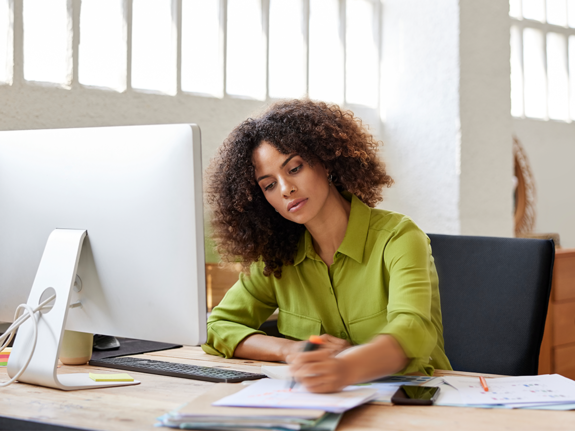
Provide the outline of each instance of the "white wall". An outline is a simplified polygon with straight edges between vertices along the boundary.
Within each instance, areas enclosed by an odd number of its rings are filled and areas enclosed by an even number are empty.
[[[384,207],[408,214],[426,231],[455,234],[512,236],[512,128],[510,112],[509,53],[509,22],[507,2],[499,0],[445,0],[438,2],[415,0],[385,0],[384,5],[383,43],[384,71],[382,90],[385,147],[384,155],[396,184],[388,193]]]
[[[559,233],[562,247],[575,248],[575,123],[566,123],[555,121],[545,121],[529,119],[513,119],[514,132],[526,151],[534,178],[537,192],[536,218],[536,232],[543,233]]]
[[[384,130],[384,156],[390,174],[397,183],[387,192],[387,199],[381,206],[409,215],[426,231],[456,234],[460,232],[458,163],[459,141],[459,56],[458,52],[459,16],[458,0],[428,2],[409,0],[390,0],[384,2],[383,43],[384,72],[382,78],[382,91]]]
[[[514,236],[512,190],[513,163],[512,148],[512,125],[510,93],[510,53],[509,2],[505,0],[460,0],[460,48],[460,87],[461,149],[460,202],[461,234],[508,236]]]
[[[77,127],[192,122],[199,124],[202,131],[202,146],[204,167],[206,166],[214,151],[227,135],[239,122],[262,109],[262,101],[235,99],[224,100],[187,95],[183,94],[176,97],[141,93],[130,91],[124,94],[80,87],[76,88],[72,91],[60,88],[31,84],[20,81],[11,86],[0,86],[0,130],[5,130]]]

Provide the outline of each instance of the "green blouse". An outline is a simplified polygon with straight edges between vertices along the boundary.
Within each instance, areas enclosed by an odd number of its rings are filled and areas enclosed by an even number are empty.
[[[294,265],[283,266],[281,279],[263,276],[263,262],[257,262],[252,266],[250,275],[241,274],[239,280],[227,293],[219,305],[215,307],[208,321],[208,341],[202,347],[206,353],[232,358],[237,345],[246,337],[260,332],[257,328],[278,308],[278,330],[289,339],[306,340],[311,335],[329,334],[347,340],[353,345],[367,343],[379,334],[390,334],[397,340],[411,361],[402,373],[421,372],[431,376],[435,368],[450,370],[451,366],[445,354],[438,282],[429,239],[412,220],[401,214],[369,207],[355,196],[344,192],[344,197],[351,201],[351,210],[346,234],[329,268],[315,251],[310,233],[306,231],[299,243]]]

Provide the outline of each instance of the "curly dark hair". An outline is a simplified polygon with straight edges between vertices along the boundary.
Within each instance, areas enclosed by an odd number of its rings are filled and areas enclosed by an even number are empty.
[[[276,103],[256,118],[249,118],[234,129],[220,147],[207,172],[207,200],[213,212],[211,219],[218,251],[226,262],[239,257],[246,272],[251,264],[261,259],[265,265],[263,272],[266,277],[273,273],[276,278],[280,278],[283,265],[293,264],[299,240],[305,230],[304,226],[285,219],[268,203],[255,178],[255,170],[252,160],[252,152],[264,141],[270,144],[284,155],[298,154],[310,165],[321,162],[333,176],[333,181],[339,191],[348,190],[372,208],[382,199],[382,188],[393,184],[392,178],[386,173],[384,163],[376,156],[380,144],[352,112],[343,110],[339,106],[308,100],[290,100]]]

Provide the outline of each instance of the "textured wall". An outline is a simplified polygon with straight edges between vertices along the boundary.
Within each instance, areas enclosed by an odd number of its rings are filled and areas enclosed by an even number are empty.
[[[184,95],[176,97],[141,93],[130,91],[124,94],[81,87],[76,88],[72,91],[55,87],[15,82],[13,86],[0,86],[0,130],[83,127],[146,124],[157,124],[185,122],[193,122],[200,125],[202,132],[202,145],[204,167],[226,135],[241,121],[251,114],[262,109],[263,103],[258,101],[237,99],[229,99],[225,100]]]
[[[460,0],[460,92],[461,150],[460,201],[461,234],[473,235],[513,236],[512,169],[513,165],[512,148],[512,118],[510,112],[510,87],[509,2],[499,0],[479,1],[473,0]]]
[[[387,192],[387,199],[382,206],[408,215],[426,231],[456,234],[460,231],[458,161],[459,147],[459,61],[458,44],[459,32],[458,21],[459,9],[457,0],[445,0],[438,2],[411,0],[389,0],[384,2],[383,44],[384,72],[382,79],[382,91],[385,146],[383,152],[390,173],[397,183]]]
[[[527,119],[513,119],[514,132],[525,148],[533,174],[537,191],[537,210],[536,231],[543,233],[559,233],[562,247],[575,248],[575,172],[574,168],[575,158],[575,124],[552,121],[546,121]]]
[[[382,113],[385,145],[384,153],[390,172],[397,182],[382,206],[408,214],[426,231],[456,234],[512,236],[512,177],[509,65],[509,23],[507,3],[499,0],[476,2],[469,0],[444,0],[440,2],[426,2],[419,0],[386,0],[384,4],[384,57],[383,98],[385,107]]]

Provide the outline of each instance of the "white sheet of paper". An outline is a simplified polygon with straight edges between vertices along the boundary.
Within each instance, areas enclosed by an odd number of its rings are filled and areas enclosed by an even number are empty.
[[[492,405],[500,404],[507,405],[542,403],[554,404],[575,402],[575,382],[562,376],[556,374],[552,375],[526,376],[499,378],[486,378],[489,391],[485,391],[481,385],[478,378],[472,377],[460,377],[450,376],[444,378],[445,382],[457,389],[463,403],[469,405],[481,404]]]
[[[291,380],[292,376],[291,372],[289,370],[289,366],[261,366],[261,373],[272,379],[285,380]]]
[[[360,386],[349,386],[340,392],[327,394],[317,394],[306,391],[301,385],[296,385],[291,391],[285,380],[263,379],[234,394],[221,399],[213,404],[214,406],[288,408],[315,409],[336,413],[340,413],[369,401],[375,397],[378,389]]]

